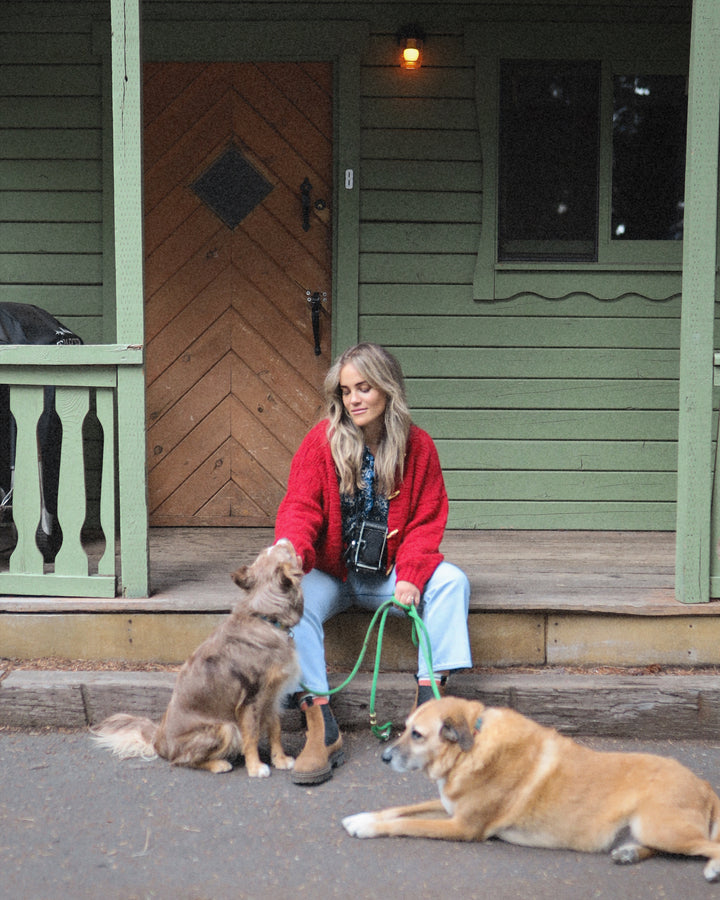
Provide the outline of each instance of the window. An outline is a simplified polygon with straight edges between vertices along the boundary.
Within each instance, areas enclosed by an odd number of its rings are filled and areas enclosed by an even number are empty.
[[[687,107],[686,81],[683,76],[662,75],[658,76],[616,75],[613,80],[613,104],[612,141],[613,147],[611,240],[682,240]]]
[[[601,68],[598,62],[526,60],[502,60],[500,70],[498,180],[498,261],[535,260],[598,261],[599,202],[601,155]],[[622,75],[613,76],[612,129],[604,129],[612,143],[611,208],[608,239],[612,241],[665,241],[682,239],[686,114],[685,77]]]
[[[579,292],[607,300],[636,292],[658,300],[678,294],[681,282],[689,30],[686,26],[614,24],[523,25],[485,23],[465,27],[466,48],[475,58],[475,105],[482,149],[482,213],[473,285],[475,299],[501,299],[529,293],[561,298]]]
[[[503,61],[501,65],[500,93],[498,224],[498,256],[499,260],[562,258],[576,260],[596,259],[597,249],[599,131],[599,66],[595,63],[524,61]]]

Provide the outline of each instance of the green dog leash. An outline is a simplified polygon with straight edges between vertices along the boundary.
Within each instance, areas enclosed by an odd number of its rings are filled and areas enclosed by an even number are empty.
[[[371,690],[369,715],[371,731],[379,740],[388,741],[392,730],[392,721],[378,727],[375,709],[375,701],[386,619],[393,605],[403,609],[411,620],[412,624],[411,636],[414,646],[420,647],[430,677],[433,694],[438,700],[441,696],[433,672],[430,642],[426,627],[414,605],[406,605],[392,597],[378,607],[369,625],[357,662],[348,677],[336,688],[325,691],[318,691],[301,683],[301,687],[310,694],[321,696],[330,696],[338,693],[350,683],[357,673],[365,656],[375,624],[379,621],[375,661]]]

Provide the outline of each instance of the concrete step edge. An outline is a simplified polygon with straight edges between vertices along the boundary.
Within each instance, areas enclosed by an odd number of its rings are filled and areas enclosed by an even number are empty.
[[[720,679],[712,675],[565,675],[538,672],[525,674],[462,674],[451,677],[449,692],[496,706],[508,706],[536,720],[568,734],[617,736],[644,739],[714,738],[720,735]],[[130,672],[13,670],[0,680],[0,726],[23,728],[84,728],[115,712],[128,712],[159,719],[165,710],[175,679],[175,673],[134,671]],[[397,731],[413,706],[415,690],[412,674],[382,673],[377,684],[375,711],[379,724],[391,721]],[[331,701],[341,727],[347,731],[370,726],[371,675],[361,673]],[[302,730],[302,716],[297,710],[283,711],[283,726],[287,732]],[[343,676],[335,675],[332,683],[341,684]]]

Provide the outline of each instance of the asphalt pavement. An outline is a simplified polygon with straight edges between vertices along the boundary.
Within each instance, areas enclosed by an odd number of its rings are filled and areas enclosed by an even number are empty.
[[[34,732],[0,728],[0,897],[10,900],[54,900],[58,898],[117,900],[222,900],[306,898],[410,898],[443,897],[539,900],[602,898],[620,900],[720,898],[720,886],[705,883],[702,860],[659,856],[635,866],[615,866],[607,855],[522,848],[498,841],[470,844],[402,838],[359,840],[346,835],[340,820],[350,813],[429,798],[436,790],[423,774],[396,774],[380,760],[383,745],[365,729],[346,735],[347,761],[330,782],[316,787],[296,787],[286,772],[274,771],[269,779],[250,779],[242,766],[222,775],[170,767],[164,760],[121,760],[94,745],[87,731],[47,729]],[[720,789],[720,741],[647,741],[593,737],[580,740],[598,749],[646,750],[676,757]],[[283,738],[289,752],[298,753],[303,738],[298,732]]]

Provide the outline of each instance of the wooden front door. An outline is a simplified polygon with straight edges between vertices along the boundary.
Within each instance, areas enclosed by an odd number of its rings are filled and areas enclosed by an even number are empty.
[[[330,295],[332,164],[332,73],[330,63],[212,64],[150,63],[144,69],[145,288],[148,473],[150,525],[271,525],[285,488],[291,457],[304,435],[322,412],[321,386],[330,361]],[[320,354],[313,333],[313,306],[317,309]]]

